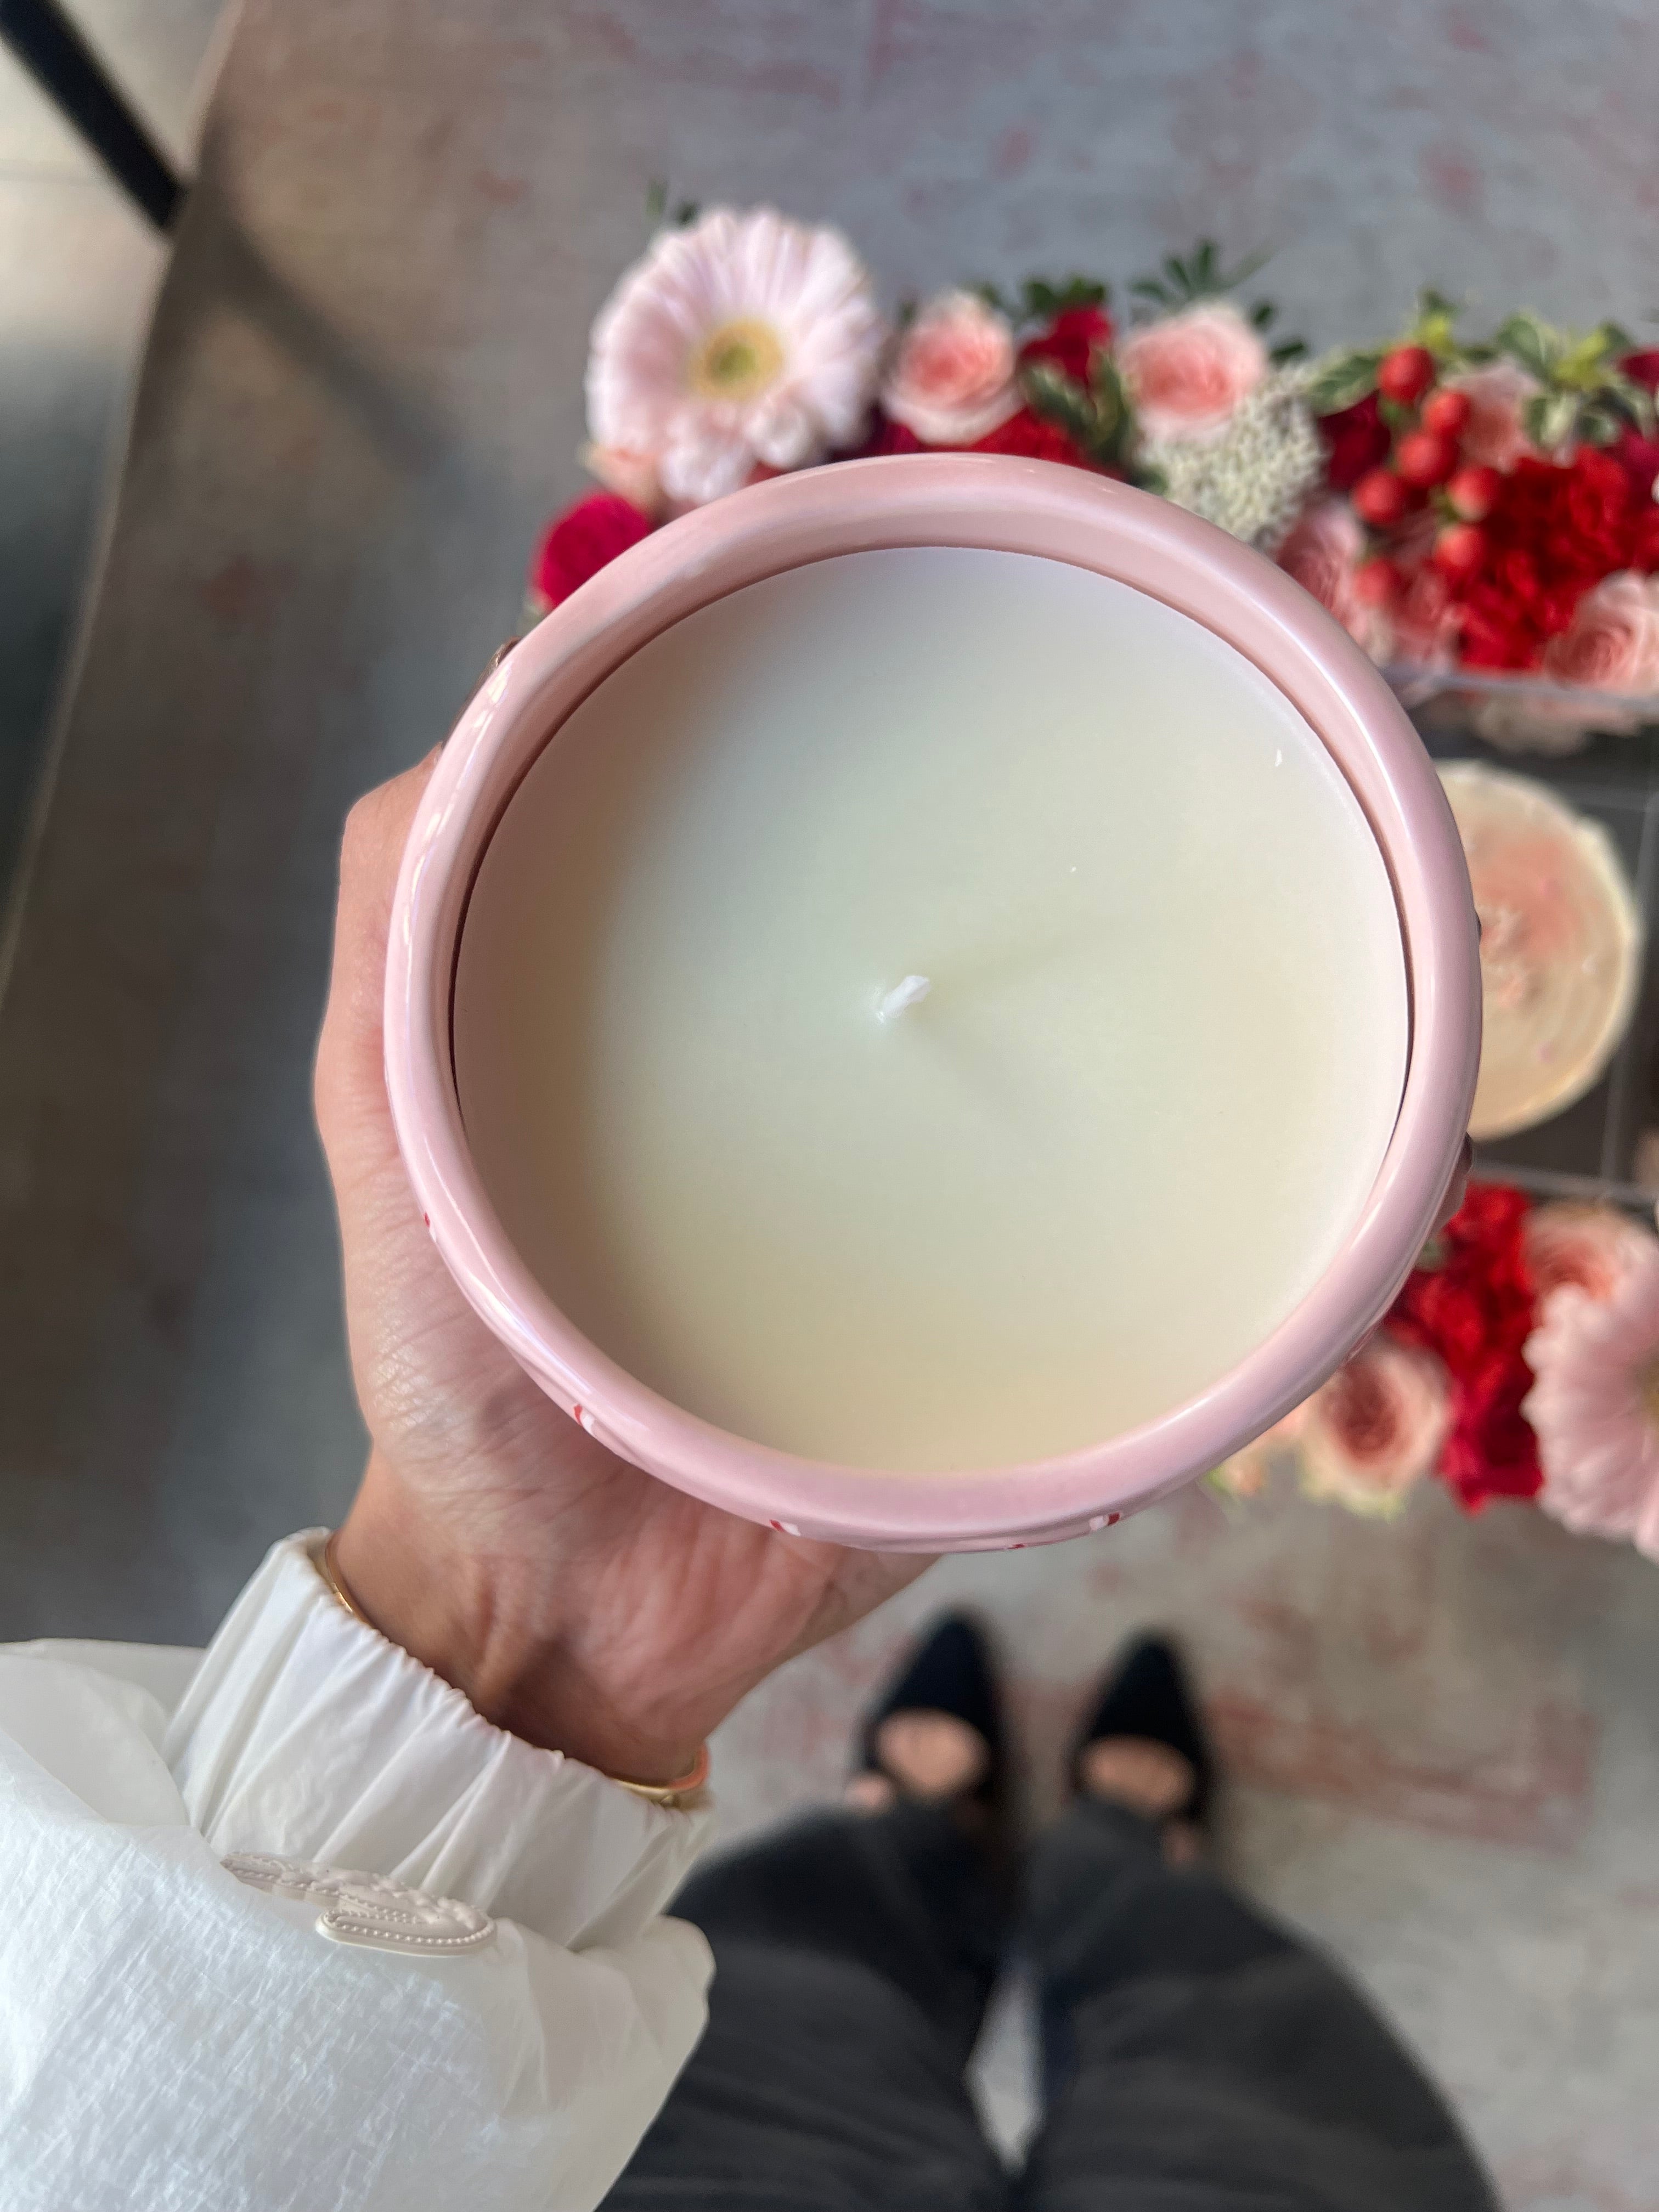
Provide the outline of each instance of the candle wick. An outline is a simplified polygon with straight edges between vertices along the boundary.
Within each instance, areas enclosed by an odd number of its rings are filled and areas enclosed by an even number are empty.
[[[884,1024],[890,1021],[927,997],[933,988],[931,979],[925,975],[912,974],[878,998],[877,1018]]]

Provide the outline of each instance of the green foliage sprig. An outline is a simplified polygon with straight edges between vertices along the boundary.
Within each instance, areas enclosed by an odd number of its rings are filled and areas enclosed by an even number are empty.
[[[1540,386],[1522,408],[1523,427],[1534,446],[1547,453],[1573,441],[1609,445],[1627,428],[1652,436],[1656,420],[1652,395],[1625,373],[1619,362],[1634,346],[1628,333],[1610,321],[1583,333],[1560,330],[1530,313],[1510,313],[1485,340],[1466,340],[1459,335],[1460,304],[1430,288],[1419,294],[1416,318],[1405,331],[1387,343],[1340,350],[1321,362],[1308,387],[1308,403],[1317,416],[1337,412],[1357,403],[1376,388],[1381,363],[1395,349],[1420,344],[1434,356],[1438,378],[1503,358],[1511,360]],[[1384,402],[1384,412],[1391,419],[1404,413]]]
[[[1035,362],[1024,365],[1020,379],[1024,394],[1033,412],[1059,427],[1086,458],[1098,466],[1112,469],[1153,489],[1150,471],[1136,471],[1132,465],[1135,434],[1134,416],[1119,372],[1107,349],[1097,348],[1093,355],[1086,384],[1079,383],[1053,362]]]
[[[1239,288],[1265,265],[1270,255],[1262,251],[1249,256],[1231,270],[1224,267],[1217,241],[1203,238],[1188,256],[1166,255],[1158,273],[1136,278],[1127,287],[1130,295],[1147,312],[1174,313],[1206,298],[1219,297]],[[1278,308],[1272,301],[1258,298],[1245,312],[1249,321],[1264,337],[1278,316]],[[1279,367],[1305,356],[1308,349],[1304,341],[1293,337],[1280,340],[1269,349],[1269,358]]]
[[[994,283],[982,282],[974,288],[981,298],[1018,328],[1037,321],[1048,322],[1062,313],[1085,308],[1105,309],[1110,303],[1110,288],[1106,283],[1077,275],[1059,281],[1041,277],[1027,279],[1017,294],[1010,297]]]

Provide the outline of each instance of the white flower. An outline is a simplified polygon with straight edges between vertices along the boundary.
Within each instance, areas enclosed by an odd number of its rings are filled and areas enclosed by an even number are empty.
[[[1546,1302],[1540,1325],[1527,1340],[1523,1355],[1536,1380],[1521,1410],[1537,1434],[1544,1480],[1538,1501],[1542,1509],[1575,1532],[1628,1539],[1650,1559],[1659,1560],[1659,1246],[1653,1246],[1625,1273],[1610,1297],[1600,1300],[1576,1286],[1563,1287]]]
[[[928,446],[969,446],[1010,418],[1023,404],[1016,379],[1016,351],[1013,332],[1008,320],[976,295],[958,289],[930,301],[905,331],[881,397],[885,413]]]
[[[1141,459],[1162,477],[1165,494],[1173,503],[1270,552],[1275,550],[1323,475],[1324,456],[1316,428],[1302,397],[1304,377],[1293,370],[1274,374],[1243,398],[1221,431],[1197,439],[1149,441],[1141,448]]]
[[[718,208],[688,227],[664,232],[620,282],[594,323],[586,382],[590,437],[601,453],[627,455],[631,469],[653,468],[668,501],[699,505],[742,486],[759,465],[779,471],[807,465],[858,435],[872,398],[885,333],[865,269],[839,232],[795,224],[768,208],[741,214]]]

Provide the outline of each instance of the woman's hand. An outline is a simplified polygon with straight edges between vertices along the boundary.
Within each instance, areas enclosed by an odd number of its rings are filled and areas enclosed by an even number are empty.
[[[708,1732],[781,1662],[854,1621],[917,1576],[928,1562],[786,1537],[693,1500],[608,1453],[541,1392],[466,1304],[424,1229],[396,1143],[384,1082],[381,1006],[391,907],[401,853],[432,760],[361,800],[346,825],[331,985],[314,1077],[317,1114],[339,1211],[352,1368],[373,1446],[361,1490],[336,1543],[337,1566],[354,1597],[375,1626],[464,1692],[478,1711],[518,1735],[628,1778],[662,1782],[686,1772]]]

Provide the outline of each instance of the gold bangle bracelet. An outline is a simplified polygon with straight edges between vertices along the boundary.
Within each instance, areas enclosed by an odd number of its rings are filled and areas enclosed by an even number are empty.
[[[335,1556],[335,1549],[339,1531],[336,1530],[330,1533],[316,1559],[319,1572],[333,1596],[352,1617],[366,1626],[374,1627],[352,1596],[339,1571]]]
[[[699,1791],[708,1781],[711,1763],[708,1744],[705,1741],[701,1747],[692,1767],[686,1775],[669,1784],[647,1784],[615,1776],[606,1777],[619,1787],[650,1802],[672,1808],[678,1807],[680,1800]]]
[[[617,1776],[605,1776],[606,1779],[644,1800],[671,1808],[678,1808],[681,1800],[699,1791],[707,1782],[710,1768],[710,1752],[705,1741],[688,1773],[670,1783],[659,1784],[636,1781]],[[335,1551],[339,1531],[330,1532],[319,1551],[313,1555],[319,1576],[338,1604],[358,1622],[374,1630],[375,1626],[356,1601],[338,1569]]]

